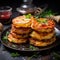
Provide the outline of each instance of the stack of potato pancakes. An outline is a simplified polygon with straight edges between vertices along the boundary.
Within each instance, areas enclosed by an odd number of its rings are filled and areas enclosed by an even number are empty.
[[[34,45],[35,46],[46,46],[51,44],[56,40],[55,35],[55,30],[54,29],[55,25],[54,21],[46,18],[41,18],[37,19],[33,18],[32,21],[31,27],[33,30],[33,32],[29,35],[31,36],[30,40],[30,44]]]
[[[54,26],[55,28],[55,22],[53,20],[45,18],[38,18],[38,19],[34,17],[30,14],[28,15],[19,16],[13,19],[12,22],[12,26],[9,36],[8,34],[8,39],[9,41],[17,44],[26,43],[28,40],[30,45],[31,44],[35,46],[46,46],[52,44],[54,41],[55,43],[55,39],[56,41]]]
[[[31,19],[26,19],[26,18],[25,14],[24,16],[19,16],[13,19],[12,22],[12,27],[9,35],[8,36],[8,40],[11,42],[16,43],[20,43],[18,44],[22,43],[26,43],[28,39],[29,35],[29,34],[31,31],[30,24],[31,26]]]

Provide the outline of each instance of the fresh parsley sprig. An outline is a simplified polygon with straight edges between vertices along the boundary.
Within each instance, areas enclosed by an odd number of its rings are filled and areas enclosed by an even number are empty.
[[[5,42],[8,38],[8,36],[9,32],[7,30],[5,37],[4,35],[3,40],[5,40]]]
[[[29,48],[33,50],[37,50],[37,48],[31,45],[30,46]]]
[[[32,56],[31,55],[28,59],[28,60],[32,60],[32,58],[38,58],[40,56],[39,52],[34,53]]]
[[[32,15],[30,14],[26,14],[28,15],[25,15],[28,20]]]
[[[38,19],[37,18],[37,22],[42,23],[47,23],[47,19],[42,20]]]
[[[43,17],[44,18],[48,16],[56,15],[58,13],[56,13],[51,10],[47,10],[43,12],[40,14],[34,16],[37,18]]]
[[[12,52],[11,55],[13,57],[17,57],[21,55],[17,52]]]

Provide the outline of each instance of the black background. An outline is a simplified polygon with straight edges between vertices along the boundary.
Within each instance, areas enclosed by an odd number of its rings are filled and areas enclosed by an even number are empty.
[[[60,1],[58,0],[33,0],[33,4],[37,6],[39,6],[43,4],[47,3],[49,8],[55,11],[58,11],[59,13],[60,9]],[[21,5],[23,0],[0,0],[0,6],[4,6],[8,5],[12,7],[13,7],[13,9],[20,6]]]

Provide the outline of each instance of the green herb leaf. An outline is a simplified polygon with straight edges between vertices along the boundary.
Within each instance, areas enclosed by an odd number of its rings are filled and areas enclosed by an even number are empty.
[[[7,36],[4,36],[3,39],[6,40],[7,40]]]
[[[41,20],[41,23],[47,23],[47,22],[46,18],[45,20]]]
[[[47,23],[47,20],[46,19],[42,20],[38,19],[36,20],[40,23]]]
[[[34,53],[32,56],[31,55],[28,59],[28,60],[32,60],[32,58],[38,58],[39,56],[39,52]]]
[[[31,45],[30,46],[29,48],[33,50],[37,50],[37,48]]]
[[[8,36],[9,32],[8,33],[7,31],[5,36],[3,36],[3,40],[7,41],[8,40]]]
[[[28,19],[33,15],[29,14],[27,15],[25,15],[27,19]]]
[[[58,13],[56,13],[51,10],[47,10],[43,12],[40,14],[34,16],[39,18],[41,17],[44,18],[48,16],[50,17],[52,15],[56,15]]]
[[[17,57],[21,55],[20,54],[16,52],[14,53],[15,52],[11,53],[12,58],[13,57]]]
[[[7,37],[9,33],[9,32],[7,30],[6,35]]]
[[[38,18],[37,21],[37,22],[41,22]]]

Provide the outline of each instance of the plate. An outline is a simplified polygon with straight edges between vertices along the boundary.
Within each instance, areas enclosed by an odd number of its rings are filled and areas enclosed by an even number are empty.
[[[58,24],[55,28],[56,36],[56,41],[52,44],[45,47],[36,47],[29,44],[28,43],[24,44],[15,44],[8,41],[8,39],[5,40],[4,37],[8,35],[6,34],[9,34],[11,27],[6,28],[2,33],[1,36],[1,43],[5,46],[11,49],[19,51],[41,51],[50,49],[59,45],[60,43],[60,32]]]

